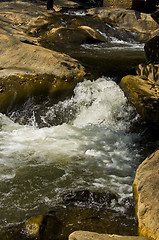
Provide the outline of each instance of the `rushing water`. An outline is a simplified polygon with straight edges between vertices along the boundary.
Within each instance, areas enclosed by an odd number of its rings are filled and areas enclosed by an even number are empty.
[[[42,106],[42,110],[40,113],[40,122],[36,118],[36,113],[38,106],[32,110],[27,107],[21,113],[21,115],[32,115],[26,120],[27,124],[23,125],[17,123],[20,113],[17,112],[12,115],[11,119],[1,113],[0,117],[0,222],[1,226],[23,220],[25,217],[46,211],[51,207],[56,205],[60,199],[62,193],[74,189],[87,189],[105,192],[115,192],[121,199],[132,195],[132,184],[139,157],[138,144],[140,136],[129,131],[130,126],[137,116],[134,116],[134,110],[129,106],[123,93],[117,84],[109,78],[102,77],[94,81],[85,80],[76,86],[73,97],[52,106]]]

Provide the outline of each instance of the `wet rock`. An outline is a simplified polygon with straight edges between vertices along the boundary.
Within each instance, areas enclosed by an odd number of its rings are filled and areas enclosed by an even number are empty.
[[[82,4],[76,1],[68,0],[54,0],[53,9],[58,12],[59,11],[66,9],[76,9],[84,7],[82,5]]]
[[[84,231],[77,231],[70,234],[69,239],[70,240],[91,240],[89,239],[96,240],[147,240],[148,238],[141,237],[137,236],[123,236],[112,234],[100,234],[92,232]]]
[[[43,215],[39,215],[39,216],[29,218],[25,223],[23,229],[24,233],[29,236],[34,237],[36,237],[34,238],[38,237],[42,228],[44,219],[43,220]]]
[[[159,63],[159,35],[158,35],[154,37],[153,38],[146,42],[145,47],[145,51],[147,59],[151,62],[155,63]]]
[[[159,99],[159,87],[152,82],[147,80],[148,79],[143,79],[139,76],[135,76],[129,75],[121,79],[120,86],[123,90],[125,94],[128,98],[130,102],[134,105],[137,111],[142,117],[145,121],[153,123],[159,125],[159,113],[158,109]]]
[[[113,204],[117,204],[118,203],[118,199],[116,195],[112,193],[108,193],[92,192],[88,190],[84,190],[80,191],[70,192],[64,195],[63,198],[64,203],[70,204],[73,205],[81,204],[87,206],[92,204],[94,205],[105,206],[110,207],[112,203]]]
[[[134,195],[137,203],[136,210],[139,226],[139,231],[140,235],[149,237],[150,239],[154,239],[158,240],[159,238],[159,216],[158,212],[159,206],[159,200],[158,202],[159,196],[158,186],[159,176],[159,151],[157,150],[143,161],[143,163],[138,167],[133,185],[134,191]]]
[[[103,193],[93,192],[86,190],[81,191],[77,191],[66,193],[63,197],[64,200],[60,203],[59,207],[54,208],[49,212],[45,214],[34,216],[28,219],[23,223],[16,227],[11,228],[6,231],[0,232],[0,239],[3,240],[9,239],[16,240],[18,235],[18,239],[31,240],[44,240],[49,239],[64,240],[68,239],[68,236],[74,231],[78,230],[91,231],[95,232],[113,234],[111,233],[126,235],[137,235],[137,222],[135,216],[134,202],[133,199],[127,198],[122,201],[118,201],[117,197],[113,194],[109,193]]]
[[[158,29],[158,25],[152,18],[150,14],[141,13],[133,10],[116,9],[98,8],[94,8],[96,9],[92,9],[88,10],[88,14],[91,15],[96,16],[107,23],[111,24],[111,25],[116,27],[120,29],[125,29],[133,32],[137,32],[140,33],[140,39],[144,39],[142,40],[149,38],[153,32],[154,31],[157,29]]]
[[[69,78],[65,77],[61,79],[56,77],[55,75],[43,74],[18,74],[14,75],[11,75],[3,77],[0,77],[0,111],[4,113],[6,113],[17,107],[19,107],[29,98],[36,98],[40,100],[41,98],[46,100],[47,96],[54,97],[54,101],[56,102],[57,101],[61,98],[68,96],[76,85],[79,80],[76,76],[72,77]]]
[[[68,28],[64,27],[54,28],[44,34],[39,42],[43,44],[44,41],[50,42],[51,45],[62,45],[66,43],[67,41],[67,47],[70,46],[70,48],[76,46],[74,45],[79,45],[85,43],[92,43],[105,42],[106,40],[101,34],[94,29],[88,26],[80,26],[76,28]]]

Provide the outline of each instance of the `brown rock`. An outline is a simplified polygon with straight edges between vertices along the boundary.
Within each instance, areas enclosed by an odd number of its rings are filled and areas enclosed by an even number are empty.
[[[127,9],[131,9],[132,7],[132,2],[134,1],[130,0],[120,0],[122,1],[114,0],[103,0],[103,7],[119,8]]]
[[[115,9],[99,8],[96,8],[88,10],[88,14],[91,15],[96,16],[102,20],[120,29],[124,29],[130,31],[140,33],[148,37],[156,30],[158,29],[158,24],[152,18],[150,14],[141,13],[133,10]]]
[[[147,238],[136,236],[123,236],[112,234],[99,234],[94,232],[82,231],[76,231],[71,234],[70,233],[69,240],[147,240]]]
[[[134,105],[137,111],[142,117],[145,120],[156,124],[159,125],[159,113],[158,109],[159,99],[159,90],[158,86],[151,82],[146,79],[143,79],[139,76],[135,76],[130,75],[123,77],[120,83],[120,86],[123,90],[125,94],[128,98],[130,102]]]
[[[149,157],[138,167],[133,185],[134,191],[134,195],[137,202],[137,206],[136,211],[138,219],[139,227],[139,231],[140,235],[149,237],[150,239],[154,239],[158,240],[159,238],[159,193],[158,189],[159,175],[159,150],[155,152]]]
[[[63,78],[63,77],[67,78],[75,76],[78,78],[84,76],[84,69],[79,63],[79,62],[64,54],[62,54],[37,46],[20,42],[15,38],[8,35],[1,34],[0,38],[2,39],[1,46],[3,50],[0,57],[0,69],[1,67],[0,75],[6,74],[10,72],[19,73],[19,72],[24,73],[42,73],[53,74],[59,78]]]

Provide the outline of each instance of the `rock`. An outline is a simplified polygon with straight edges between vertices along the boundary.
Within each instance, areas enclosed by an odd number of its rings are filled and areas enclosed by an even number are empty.
[[[38,99],[42,98],[40,97],[46,98],[49,96],[54,97],[54,102],[59,101],[57,100],[62,99],[72,94],[72,90],[76,85],[79,80],[76,76],[69,78],[65,78],[61,79],[54,75],[44,74],[17,74],[15,75],[11,75],[3,77],[0,77],[0,111],[4,113],[5,113],[14,109],[24,103],[30,97],[35,97]]]
[[[130,0],[124,0],[120,1],[116,0],[103,0],[103,7],[110,8],[116,8],[131,9],[132,7],[132,2],[134,1]]]
[[[148,81],[147,79],[143,79],[139,76],[135,76],[130,75],[123,77],[120,83],[120,86],[129,100],[135,107],[137,111],[142,117],[145,121],[153,123],[157,125],[159,125],[159,112],[158,108],[159,100],[159,87],[152,82]]]
[[[138,75],[142,78],[147,79],[153,83],[157,84],[158,86],[159,84],[159,64],[139,64],[136,71],[137,75]]]
[[[15,38],[8,35],[3,35],[2,33],[1,37],[2,41],[1,42],[1,46],[3,50],[1,50],[0,63],[0,69],[1,67],[0,76],[1,76],[10,72],[19,73],[19,72],[28,73],[44,73],[53,74],[59,78],[63,78],[63,77],[67,78],[75,76],[78,78],[84,76],[85,72],[83,67],[79,63],[79,62],[64,54],[57,53],[39,46],[35,46],[30,44],[23,43],[19,41]]]
[[[69,235],[69,239],[67,240],[91,240],[89,239],[94,240],[148,240],[148,238],[141,237],[137,236],[124,236],[112,234],[101,234],[93,232],[83,231],[76,231],[74,232]]]
[[[133,185],[134,193],[135,198],[137,203],[136,210],[139,226],[139,231],[140,235],[149,237],[150,239],[154,239],[158,240],[159,238],[159,193],[158,189],[159,175],[159,150],[158,150],[153,153],[153,154],[146,158],[146,160],[138,167]]]
[[[62,196],[62,201],[58,204],[60,205],[53,208],[45,214],[34,216],[29,218],[22,223],[18,225],[3,230],[3,232],[0,231],[0,239],[3,240],[10,239],[15,240],[19,239],[26,240],[38,240],[55,239],[59,240],[68,239],[68,237],[73,231],[80,230],[104,233],[112,233],[124,235],[137,235],[137,223],[135,215],[135,202],[133,198],[126,198],[119,201],[118,200],[116,195],[112,193],[106,193],[92,192],[88,190],[83,190],[79,191],[69,192]]]
[[[44,218],[43,215],[39,215],[39,216],[29,218],[25,223],[23,229],[24,233],[29,236],[36,237],[38,237],[40,233],[40,229],[41,230],[44,219],[42,218]]]
[[[75,9],[75,8],[77,9],[83,6],[79,3],[75,1],[69,0],[54,0],[53,9],[57,12],[62,10],[66,8],[69,9]]]
[[[158,25],[152,18],[150,14],[141,13],[133,10],[115,9],[99,8],[95,8],[87,11],[87,14],[90,15],[96,16],[100,19],[111,25],[120,29],[123,29],[134,32],[137,32],[141,34],[140,36],[141,40],[144,36],[146,39],[149,38],[152,33],[157,29],[158,29]]]
[[[54,28],[49,31],[48,31],[43,35],[42,36],[40,41],[38,41],[42,44],[44,41],[51,42],[51,45],[55,44],[58,45],[62,45],[66,43],[67,41],[67,47],[69,46],[73,48],[75,45],[79,45],[85,43],[92,43],[105,42],[106,40],[101,34],[94,29],[88,26],[79,26],[75,28],[68,28],[64,27]]]
[[[145,47],[145,51],[147,59],[151,62],[155,63],[159,63],[159,35],[156,35],[156,36],[146,42]]]
[[[112,8],[118,8],[129,9],[133,9],[138,11],[150,13],[148,12],[154,12],[156,9],[156,3],[154,0],[153,2],[142,0],[124,0],[120,1],[116,0],[103,0],[103,7]]]

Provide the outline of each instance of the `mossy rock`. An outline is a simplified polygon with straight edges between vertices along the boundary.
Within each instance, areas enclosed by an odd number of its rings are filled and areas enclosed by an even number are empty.
[[[71,78],[64,78],[60,79],[53,75],[45,74],[18,74],[16,75],[8,76],[0,78],[0,110],[3,114],[9,111],[14,107],[17,105],[20,105],[24,103],[28,98],[32,97],[39,98],[45,98],[48,96],[55,98],[55,103],[56,101],[56,97],[58,100],[60,96],[63,98],[70,94],[76,85],[79,80],[75,76]]]

